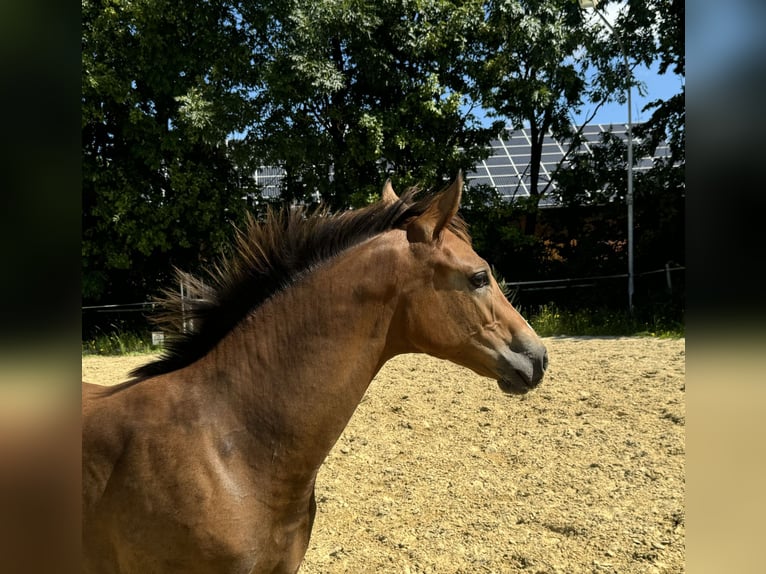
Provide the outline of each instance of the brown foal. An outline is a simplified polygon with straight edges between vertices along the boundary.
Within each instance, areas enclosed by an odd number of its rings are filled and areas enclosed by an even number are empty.
[[[473,251],[464,223],[457,215],[463,182],[460,175],[445,191],[416,202],[411,191],[398,198],[387,182],[381,201],[367,208],[338,214],[293,212],[270,213],[264,223],[251,222],[239,235],[234,254],[221,264],[206,282],[191,279],[198,296],[193,302],[169,294],[169,321],[180,319],[179,308],[184,305],[184,319],[193,318],[194,329],[170,342],[163,357],[134,371],[132,380],[112,388],[83,383],[83,535],[84,571],[98,573],[296,573],[307,549],[315,512],[314,487],[317,471],[346,425],[376,373],[387,360],[400,353],[425,353],[460,364],[484,376],[494,378],[505,393],[523,394],[541,383],[548,355],[538,336],[502,294],[486,262]]]

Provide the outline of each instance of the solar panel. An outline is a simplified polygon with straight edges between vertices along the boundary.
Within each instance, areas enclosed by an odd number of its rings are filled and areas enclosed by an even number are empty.
[[[488,158],[476,164],[473,169],[466,173],[467,186],[488,185],[494,187],[504,200],[512,201],[521,197],[530,197],[531,130],[524,128],[498,137],[490,142],[491,154]],[[541,191],[548,185],[548,192],[539,203],[541,207],[555,206],[555,183],[550,179],[561,164],[569,144],[557,141],[549,133],[544,136],[538,186]],[[592,153],[593,147],[601,144],[603,135],[610,131],[625,142],[627,135],[627,124],[592,124],[583,127],[582,132],[585,142],[580,149],[580,153]],[[271,198],[279,196],[284,172],[280,167],[263,166],[255,170],[253,175],[254,181],[261,191],[261,196]],[[653,157],[636,158],[635,172],[647,171],[653,166],[656,159],[669,157],[670,153],[668,145],[663,141],[657,148]]]
[[[487,184],[494,186],[503,199],[512,201],[520,197],[530,197],[531,130],[524,128],[499,137],[491,142],[492,155],[466,174],[468,186]],[[549,132],[544,136],[538,184],[538,190],[542,191],[548,185],[548,192],[540,203],[542,207],[555,206],[555,192],[556,185],[550,178],[560,166],[568,148],[568,143],[556,141]],[[609,131],[624,142],[627,138],[627,124],[591,124],[583,127],[582,132],[585,142],[580,149],[580,153],[592,153],[594,146],[601,145],[603,135]],[[634,172],[646,171],[652,167],[656,159],[667,157],[670,153],[667,144],[663,142],[657,148],[653,157],[636,158]]]

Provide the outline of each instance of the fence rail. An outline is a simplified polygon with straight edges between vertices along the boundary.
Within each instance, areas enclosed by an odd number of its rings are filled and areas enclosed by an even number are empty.
[[[532,281],[510,282],[506,282],[506,285],[513,287],[524,287],[528,290],[535,290],[535,287],[528,288],[531,286],[543,286],[536,289],[564,287],[579,283],[586,283],[591,286],[595,281],[624,278],[628,277],[627,273],[576,278],[568,278]],[[668,286],[672,288],[672,283],[670,277],[670,272],[681,271],[685,271],[685,266],[676,266],[670,267],[669,265],[664,268],[635,274],[636,277],[665,273]],[[555,287],[545,287],[549,285],[555,285]]]
[[[81,307],[81,311],[100,311],[104,312],[117,311],[125,312],[138,311],[145,311],[147,307],[153,309],[156,303],[152,302],[138,302],[136,303],[116,304],[94,305]]]
[[[582,298],[583,289],[592,288],[591,300],[602,301],[594,295],[610,294],[617,290],[609,287],[610,282],[627,278],[627,273],[618,274],[526,281],[505,282],[514,292],[514,305],[518,302],[535,306],[546,302],[546,297],[554,297],[545,293],[556,290],[562,294],[556,296],[555,303],[563,303],[568,300],[577,303],[588,300]],[[83,339],[100,332],[124,330],[122,329],[149,330],[149,320],[135,313],[149,315],[156,309],[157,303],[153,301],[142,301],[127,303],[116,303],[82,306],[83,320]],[[683,281],[676,281],[674,286],[672,274],[685,271],[685,266],[673,265],[668,264],[663,268],[637,273],[635,277],[647,277],[665,274],[664,282],[660,277],[651,281],[653,292],[683,293]],[[564,295],[568,290],[572,290],[570,295]]]

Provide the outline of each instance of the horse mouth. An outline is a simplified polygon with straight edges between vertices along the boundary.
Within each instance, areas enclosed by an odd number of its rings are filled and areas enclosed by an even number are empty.
[[[513,379],[507,378],[502,378],[497,380],[498,386],[504,393],[514,395],[522,395],[527,393],[534,387],[527,384],[519,377],[514,377]]]

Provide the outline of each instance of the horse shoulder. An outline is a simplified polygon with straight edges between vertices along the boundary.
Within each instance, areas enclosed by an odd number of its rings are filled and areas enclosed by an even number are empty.
[[[86,513],[96,505],[105,490],[115,464],[119,458],[125,444],[125,431],[122,414],[118,405],[120,398],[106,393],[107,387],[82,382],[82,480],[84,509]]]

